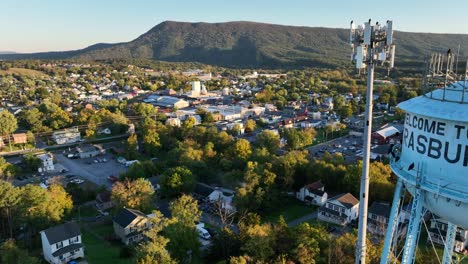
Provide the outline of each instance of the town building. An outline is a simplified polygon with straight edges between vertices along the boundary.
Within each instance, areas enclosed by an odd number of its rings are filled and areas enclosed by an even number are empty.
[[[371,139],[372,143],[381,145],[391,143],[395,143],[397,138],[400,136],[400,132],[398,129],[393,126],[389,126],[384,128],[373,133],[372,132]]]
[[[49,263],[56,264],[68,263],[69,261],[84,257],[84,247],[82,243],[81,234],[79,225],[74,222],[70,222],[47,229],[40,232],[44,259]]]
[[[327,200],[328,196],[328,195],[324,190],[324,186],[321,181],[317,181],[315,182],[304,186],[297,192],[296,193],[296,198],[308,204],[320,206],[323,206]]]
[[[140,211],[132,209],[127,208],[123,208],[113,219],[113,225],[115,234],[119,237],[124,244],[127,245],[141,241],[144,238],[143,233],[149,229],[152,225],[150,218],[146,215]]]
[[[76,149],[79,157],[83,159],[84,158],[89,158],[94,157],[102,153],[102,150],[96,146],[92,145],[84,144],[85,145],[77,146]]]
[[[44,153],[46,154],[41,154],[36,156],[37,158],[41,160],[41,164],[39,168],[38,167],[38,172],[42,172],[53,171],[55,168],[53,161],[53,157],[51,153]]]
[[[62,144],[67,144],[79,142],[81,139],[81,135],[78,129],[79,128],[71,128],[60,131],[53,132],[52,137],[52,138],[56,143],[57,144],[61,145]]]
[[[448,226],[448,222],[440,217],[434,215],[434,217],[430,221],[430,226],[427,240],[429,244],[431,240],[438,245],[443,246],[445,245],[444,241],[446,241],[446,237]],[[459,227],[457,227],[454,246],[453,250],[458,253],[466,254],[468,249],[468,231]]]
[[[27,134],[25,133],[16,133],[12,135],[14,143],[15,144],[26,144],[27,142]]]
[[[353,195],[349,193],[344,193],[346,194],[341,194],[327,200],[324,206],[320,207],[318,211],[318,219],[324,221],[340,225],[345,225],[358,218],[359,202]]]

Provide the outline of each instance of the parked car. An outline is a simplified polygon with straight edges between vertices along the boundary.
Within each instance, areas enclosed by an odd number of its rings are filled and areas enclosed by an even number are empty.
[[[197,225],[196,228],[198,234],[202,239],[209,240],[211,237],[210,233],[203,227],[204,225],[205,224],[201,223]]]
[[[116,182],[120,180],[118,177],[111,175],[108,177],[108,180],[112,182]]]

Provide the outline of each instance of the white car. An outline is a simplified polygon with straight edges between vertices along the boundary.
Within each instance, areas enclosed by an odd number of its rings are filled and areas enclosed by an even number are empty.
[[[74,179],[69,182],[72,183],[80,184],[84,183],[84,180],[80,179]]]

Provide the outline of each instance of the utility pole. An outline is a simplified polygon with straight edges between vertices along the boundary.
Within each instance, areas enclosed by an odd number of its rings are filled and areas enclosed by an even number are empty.
[[[393,69],[395,47],[393,44],[393,21],[387,21],[386,25],[382,26],[377,23],[373,26],[370,19],[365,24],[356,28],[354,22],[351,22],[350,31],[350,44],[353,50],[351,58],[356,64],[356,68],[359,70],[367,68],[367,86],[364,135],[362,172],[361,179],[359,201],[360,199],[359,214],[359,223],[358,238],[356,248],[356,255],[355,264],[363,264],[366,262],[366,253],[367,217],[369,190],[370,149],[371,141],[372,124],[373,96],[374,68],[376,63],[384,64]]]

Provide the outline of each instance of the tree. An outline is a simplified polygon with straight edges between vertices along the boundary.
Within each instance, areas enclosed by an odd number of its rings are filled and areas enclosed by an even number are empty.
[[[249,256],[253,257],[256,261],[266,261],[274,255],[274,238],[270,224],[265,224],[261,225],[255,225],[249,226],[244,230],[242,231],[243,243],[240,249],[245,252]]]
[[[170,208],[172,216],[176,220],[186,226],[194,226],[194,223],[199,221],[202,213],[199,210],[197,201],[193,197],[189,195],[184,194],[176,200],[170,204]]]
[[[161,192],[165,195],[172,197],[184,192],[188,193],[194,188],[195,184],[195,178],[192,173],[188,168],[184,167],[174,167],[176,168],[171,168],[165,171],[160,180]]]
[[[248,119],[245,124],[245,131],[246,133],[250,133],[254,131],[256,127],[256,123],[255,120],[252,119]]]
[[[138,150],[138,142],[137,135],[135,134],[131,134],[128,138],[125,145],[126,149],[126,157],[129,159],[133,160],[137,158]]]
[[[0,135],[5,136],[7,136],[14,132],[17,128],[17,121],[14,115],[8,111],[5,110],[0,112],[0,121],[1,119],[0,126]]]
[[[166,248],[167,243],[168,244],[169,240],[161,234],[163,230],[168,224],[168,222],[162,215],[159,211],[153,211],[154,217],[150,218],[152,225],[150,229],[144,234],[147,239],[136,248],[137,254],[137,264],[173,264],[177,263],[171,258],[171,256]]]
[[[13,214],[12,209],[14,209],[19,202],[20,196],[19,189],[14,187],[11,183],[1,180],[0,181],[0,215],[4,215],[6,217],[7,227],[8,225],[9,237],[12,238],[13,236]]]
[[[279,134],[272,132],[274,131],[268,130],[263,130],[261,133],[257,134],[257,142],[256,142],[258,146],[265,147],[270,153],[274,153],[279,149],[280,145],[280,138]]]
[[[112,188],[111,195],[112,201],[120,208],[126,207],[146,212],[151,208],[152,200],[153,202],[154,191],[153,187],[150,182],[142,178],[139,178],[133,181],[128,180],[121,182],[116,182]]]
[[[198,235],[195,228],[195,222],[200,221],[201,213],[198,209],[198,202],[191,196],[187,195],[183,195],[170,204],[170,208],[172,216],[172,223],[168,225],[164,232],[170,240],[168,248],[172,256],[181,262],[188,259],[189,260],[194,256],[198,256],[199,252],[200,243],[198,239]]]
[[[15,264],[37,264],[41,263],[40,260],[35,257],[29,256],[28,252],[25,250],[18,247],[13,239],[9,239],[4,242],[0,247],[0,259],[2,263]]]
[[[15,167],[4,159],[3,157],[0,157],[0,179],[7,180],[11,179],[14,175],[16,171]]]
[[[161,147],[160,138],[158,132],[154,129],[149,129],[144,132],[143,141],[145,151],[149,154],[153,156],[156,154]]]
[[[24,156],[24,160],[27,167],[30,172],[37,172],[39,167],[42,165],[42,161],[38,158],[35,156],[31,154],[27,154]]]
[[[249,141],[248,141],[244,139],[238,139],[234,144],[231,149],[231,153],[233,158],[245,161],[252,153],[251,147]]]

